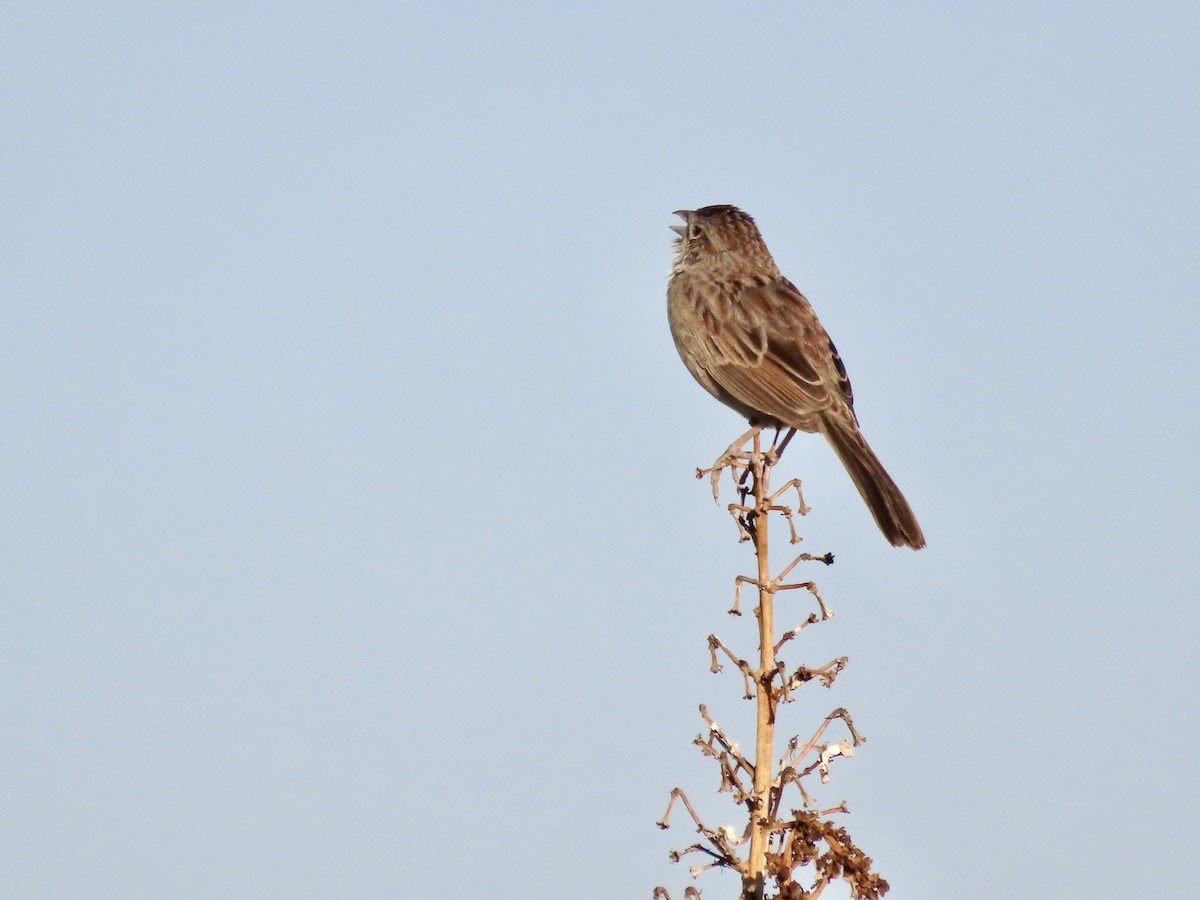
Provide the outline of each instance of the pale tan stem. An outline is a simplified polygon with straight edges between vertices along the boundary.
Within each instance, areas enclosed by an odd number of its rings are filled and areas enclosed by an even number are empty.
[[[753,796],[751,807],[750,844],[742,894],[743,900],[762,900],[765,894],[766,872],[766,857],[770,835],[769,797],[773,780],[774,703],[771,684],[777,670],[773,624],[773,586],[768,557],[768,508],[770,504],[769,482],[770,466],[761,450],[760,438],[755,434],[752,457],[754,507],[755,511],[753,532],[757,562],[758,606],[755,613],[758,622],[760,663],[755,675],[757,683],[756,739]]]

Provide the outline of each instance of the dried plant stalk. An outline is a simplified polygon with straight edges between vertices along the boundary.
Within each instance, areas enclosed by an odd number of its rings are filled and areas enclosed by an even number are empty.
[[[761,448],[761,434],[755,434],[750,464],[754,504],[752,533],[757,563],[758,605],[755,611],[758,627],[760,664],[755,676],[758,686],[756,693],[756,743],[753,798],[748,802],[750,817],[750,844],[746,872],[743,877],[743,896],[749,900],[761,900],[764,894],[766,871],[766,855],[770,833],[770,822],[766,814],[769,808],[769,794],[772,784],[772,763],[774,752],[775,715],[770,681],[776,671],[775,654],[773,589],[770,575],[767,517],[763,509],[769,502],[766,497],[768,469]]]
[[[808,739],[793,736],[777,763],[774,752],[778,710],[804,685],[815,682],[829,688],[848,661],[841,656],[822,665],[789,667],[778,653],[805,628],[834,617],[813,581],[784,582],[800,562],[833,563],[833,554],[801,553],[778,573],[772,576],[769,551],[769,519],[773,513],[787,521],[790,543],[799,543],[793,515],[808,513],[797,478],[773,493],[770,488],[771,471],[789,437],[764,451],[759,431],[746,434],[744,443],[730,448],[711,469],[697,470],[697,477],[709,476],[716,497],[724,470],[731,474],[741,501],[728,507],[737,524],[739,540],[753,544],[757,564],[755,577],[737,576],[732,614],[739,615],[742,586],[757,587],[758,666],[754,667],[715,634],[708,637],[712,672],[722,672],[718,652],[735,664],[743,680],[745,697],[756,703],[755,749],[751,763],[701,705],[700,710],[708,732],[695,738],[702,752],[719,763],[720,789],[746,808],[749,819],[741,835],[728,826],[713,829],[705,824],[681,788],[675,788],[659,827],[667,828],[676,800],[682,804],[703,840],[670,854],[675,861],[699,853],[704,861],[689,870],[693,876],[712,868],[729,868],[741,875],[741,900],[767,900],[769,885],[774,884],[774,897],[790,900],[816,900],[834,879],[846,881],[855,900],[877,900],[888,891],[888,883],[872,871],[870,859],[854,843],[846,831],[827,817],[848,812],[844,802],[820,809],[803,781],[813,775],[826,784],[834,759],[850,757],[865,738],[855,728],[848,712],[840,707],[829,714]],[[799,590],[818,606],[801,623],[775,637],[775,594]],[[849,736],[827,744],[826,732],[836,720]],[[785,794],[795,793],[800,807],[783,813]],[[778,503],[783,494],[795,490],[796,510]],[[665,887],[655,887],[654,897],[670,900]],[[683,896],[699,897],[698,889],[688,886]]]

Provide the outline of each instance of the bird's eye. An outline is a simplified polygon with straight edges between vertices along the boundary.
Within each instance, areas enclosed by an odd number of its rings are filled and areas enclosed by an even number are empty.
[[[701,237],[703,232],[700,226],[696,224],[691,224],[688,235],[690,239],[695,240]]]

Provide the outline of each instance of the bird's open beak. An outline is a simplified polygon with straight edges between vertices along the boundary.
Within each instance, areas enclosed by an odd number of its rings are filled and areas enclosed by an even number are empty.
[[[682,238],[686,235],[686,224],[684,225],[677,225],[669,226],[671,231],[673,231]],[[683,218],[686,223],[694,211],[690,210],[678,210],[672,213],[682,218]]]

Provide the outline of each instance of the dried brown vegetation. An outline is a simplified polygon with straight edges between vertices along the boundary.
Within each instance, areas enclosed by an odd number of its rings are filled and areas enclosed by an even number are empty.
[[[764,449],[757,428],[729,449],[710,469],[698,470],[697,477],[709,476],[716,498],[723,474],[730,473],[739,499],[727,507],[737,526],[739,540],[753,544],[757,565],[756,575],[736,577],[731,614],[741,616],[742,591],[747,585],[757,589],[756,619],[758,635],[757,663],[742,658],[715,634],[708,636],[712,672],[720,672],[726,660],[740,672],[744,697],[756,703],[756,728],[753,758],[748,758],[716,722],[705,705],[699,707],[706,729],[693,741],[720,769],[720,790],[747,811],[747,824],[740,834],[731,826],[710,827],[702,820],[682,789],[675,787],[659,826],[666,829],[677,802],[684,807],[701,839],[670,854],[673,861],[696,855],[701,860],[689,870],[693,876],[711,868],[729,868],[740,874],[743,900],[763,900],[770,896],[787,900],[816,900],[835,880],[846,882],[855,900],[877,900],[887,892],[889,884],[872,870],[872,861],[830,817],[848,812],[844,802],[822,809],[805,785],[813,776],[827,784],[833,760],[850,756],[865,739],[843,707],[831,711],[807,738],[792,737],[777,760],[774,751],[779,707],[793,700],[795,690],[815,682],[829,688],[848,662],[843,656],[815,666],[789,666],[778,654],[806,628],[834,617],[813,581],[787,581],[800,564],[833,564],[832,554],[799,553],[774,575],[770,567],[768,537],[770,520],[786,522],[790,544],[800,543],[793,517],[807,514],[798,478],[773,490],[769,482],[783,445]],[[799,624],[775,636],[775,596],[785,590],[806,593],[816,606]],[[670,900],[665,887],[654,888],[655,900]],[[689,885],[682,896],[696,898],[700,891]],[[845,734],[836,740],[828,733],[835,726]]]

